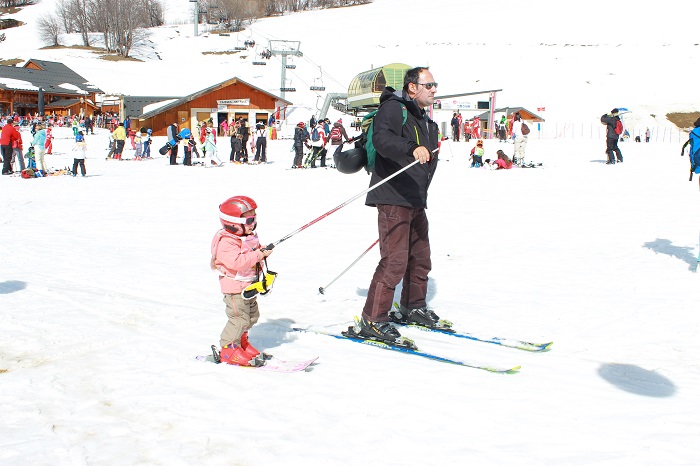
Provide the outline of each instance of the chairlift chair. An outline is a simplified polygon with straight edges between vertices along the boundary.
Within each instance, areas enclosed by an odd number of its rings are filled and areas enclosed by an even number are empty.
[[[287,81],[290,81],[290,85],[291,84],[291,80],[286,80],[285,83],[285,87],[281,87],[280,90],[282,92],[296,92],[296,88],[289,86],[291,87],[287,87]]]
[[[236,51],[243,51],[247,49],[244,45],[241,45],[241,43],[240,36],[237,37],[237,42],[233,49]]]
[[[256,45],[255,54],[256,59],[251,63],[254,65],[258,66],[267,65],[266,61],[262,59],[262,54],[260,51],[260,47]]]
[[[326,88],[323,84],[322,77],[323,75],[321,70],[319,66],[319,70],[321,71],[321,75],[319,78],[315,78],[312,86],[310,86],[310,90],[313,91],[325,91]]]

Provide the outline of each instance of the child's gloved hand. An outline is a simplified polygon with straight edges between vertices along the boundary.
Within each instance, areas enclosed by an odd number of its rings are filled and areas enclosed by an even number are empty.
[[[247,287],[245,289],[242,293],[242,297],[247,300],[247,299],[251,299],[259,294],[266,294],[271,291],[272,286],[277,275],[277,273],[275,272],[268,271],[265,275],[264,279],[260,281],[253,283]]]

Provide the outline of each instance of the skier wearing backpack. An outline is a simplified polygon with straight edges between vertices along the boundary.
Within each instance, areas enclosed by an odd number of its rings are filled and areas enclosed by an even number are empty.
[[[690,181],[692,181],[693,174],[700,174],[700,117],[695,121],[693,130],[690,132],[688,141],[685,142],[681,150],[681,156],[683,156],[685,151],[686,146],[690,146],[689,152],[690,162]],[[699,185],[700,183],[700,176],[699,178]]]
[[[325,167],[326,154],[327,152],[325,148],[327,141],[327,137],[322,120],[319,120],[315,128],[312,129],[311,138],[312,154],[310,164],[310,168],[316,168],[315,163],[317,158],[320,156],[321,160],[320,166]]]
[[[361,338],[378,340],[394,345],[406,345],[405,341],[391,322],[412,323],[432,327],[440,325],[440,320],[433,310],[429,309],[426,302],[428,275],[431,269],[430,245],[428,235],[428,219],[426,215],[427,192],[437,165],[437,156],[431,156],[438,147],[438,125],[428,117],[425,109],[434,103],[437,86],[430,71],[423,66],[406,71],[402,92],[386,87],[380,98],[380,106],[374,119],[372,141],[377,152],[370,183],[371,187],[417,160],[418,164],[368,193],[365,205],[377,208],[381,258],[371,281],[360,321],[354,331]],[[391,312],[395,287],[403,280],[399,309]]]
[[[340,119],[334,123],[329,136],[330,141],[332,146],[337,146],[343,143],[343,141],[348,142],[350,138],[349,138],[345,129],[342,123],[342,119]]]
[[[619,110],[615,108],[608,114],[602,115],[600,121],[607,126],[606,137],[606,151],[608,158],[606,164],[616,164],[616,158],[618,163],[623,163],[623,157],[618,145],[619,138],[623,131],[622,123],[619,117]]]

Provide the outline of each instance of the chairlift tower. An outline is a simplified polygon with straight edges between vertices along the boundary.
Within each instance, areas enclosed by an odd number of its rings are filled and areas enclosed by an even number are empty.
[[[195,4],[193,5],[194,27],[194,36],[197,37],[198,35],[199,10],[198,1],[198,0],[189,0],[189,2]]]
[[[277,55],[282,57],[280,97],[285,100],[285,93],[295,91],[296,89],[286,87],[287,56],[293,56],[300,57],[304,55],[300,50],[300,41],[274,40],[270,40],[268,49],[272,55]]]

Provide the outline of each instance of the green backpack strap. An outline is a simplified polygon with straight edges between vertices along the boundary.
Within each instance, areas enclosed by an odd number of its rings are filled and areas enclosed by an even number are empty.
[[[375,110],[364,117],[361,125],[363,133],[366,135],[365,148],[367,155],[367,163],[366,168],[368,172],[372,171],[374,167],[376,156],[376,150],[372,141],[374,116],[375,117],[378,110]],[[402,126],[406,124],[407,120],[407,114],[408,114],[406,106],[402,103],[400,103],[402,111],[402,118],[403,116]]]

